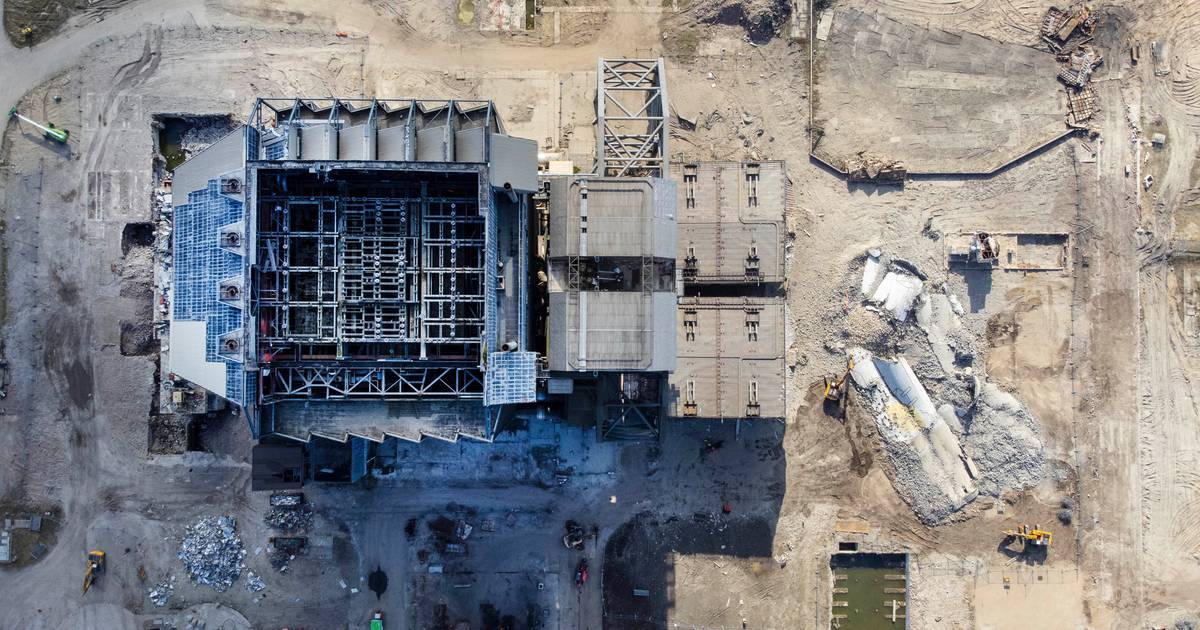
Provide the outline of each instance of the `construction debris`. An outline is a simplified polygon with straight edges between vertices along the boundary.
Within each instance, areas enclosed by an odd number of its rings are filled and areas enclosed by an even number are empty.
[[[1058,78],[1066,87],[1068,95],[1067,125],[1073,128],[1085,129],[1097,110],[1095,93],[1089,86],[1094,70],[1103,63],[1103,58],[1090,43],[1097,27],[1097,18],[1087,6],[1077,5],[1065,11],[1052,6],[1045,15],[1041,30],[1042,39],[1056,56],[1060,64]]]
[[[866,151],[861,151],[853,157],[844,161],[843,168],[850,182],[901,183],[907,178],[907,169],[903,162],[867,154]]]
[[[1090,82],[1093,70],[1100,66],[1103,62],[1103,57],[1090,46],[1083,46],[1065,57],[1064,63],[1057,77],[1069,87],[1080,89]]]
[[[156,606],[161,607],[166,605],[174,589],[175,576],[171,576],[160,581],[149,589],[148,596],[152,603]]]
[[[270,507],[295,508],[304,503],[304,493],[273,493],[270,498]]]
[[[1075,5],[1065,10],[1051,6],[1044,17],[1040,33],[1043,39],[1051,42],[1066,43],[1077,31],[1089,36],[1094,33],[1097,25],[1097,18],[1086,5]]]
[[[862,294],[872,302],[879,305],[898,321],[906,321],[916,299],[921,294],[924,284],[921,273],[910,263],[900,260],[890,260],[887,273],[880,280],[879,275],[882,268],[880,260],[881,253],[877,250],[872,250],[868,253],[861,285]]]
[[[183,562],[188,574],[196,583],[209,585],[218,592],[224,592],[237,580],[240,575],[246,553],[242,542],[236,531],[236,522],[235,517],[225,515],[221,516],[202,518],[193,525],[188,527],[177,556]]]
[[[1005,491],[1026,489],[1036,486],[1045,476],[1045,468],[1041,423],[1013,396],[992,383],[974,379],[975,398],[970,414],[964,418],[965,432],[964,445],[978,469],[976,483],[981,493],[998,497]]]
[[[311,528],[313,518],[312,511],[305,504],[299,504],[294,508],[282,507],[273,507],[264,518],[265,524],[274,529],[286,532],[306,531]]]
[[[975,499],[978,493],[974,480],[978,475],[975,465],[934,405],[932,400],[905,359],[887,360],[875,357],[866,349],[854,348],[849,352],[853,365],[851,374],[862,403],[873,416],[894,467],[893,485],[923,522],[930,525],[936,524]]]
[[[252,572],[248,572],[245,584],[246,590],[250,592],[258,592],[265,589],[265,584],[263,580]]]

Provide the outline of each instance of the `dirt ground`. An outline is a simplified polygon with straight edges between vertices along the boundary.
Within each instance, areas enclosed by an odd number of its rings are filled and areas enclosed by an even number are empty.
[[[1200,190],[1196,182],[1200,121],[1200,4],[1182,0],[1102,4],[1095,43],[1106,59],[1092,81],[1101,105],[1093,137],[1075,136],[991,177],[924,177],[896,186],[850,185],[809,158],[810,66],[807,6],[757,0],[595,3],[548,3],[530,31],[484,29],[452,0],[355,0],[335,6],[310,0],[146,0],[49,10],[4,0],[6,31],[13,12],[41,19],[32,51],[0,42],[2,105],[71,130],[68,147],[47,144],[28,126],[9,122],[0,141],[0,195],[4,247],[3,346],[8,375],[0,405],[0,499],[63,514],[45,557],[0,569],[0,628],[140,628],[145,620],[194,617],[213,627],[361,627],[374,608],[387,611],[389,628],[478,627],[510,618],[518,628],[827,628],[834,588],[828,557],[847,542],[862,550],[909,553],[909,628],[1167,628],[1200,614],[1200,420],[1194,376],[1200,366]],[[532,426],[492,444],[413,445],[405,466],[370,489],[322,484],[306,489],[316,512],[309,548],[280,573],[269,564],[265,493],[249,492],[249,431],[237,418],[215,419],[199,429],[200,451],[151,455],[148,423],[158,372],[145,328],[150,268],[142,245],[123,246],[128,225],[150,222],[156,114],[244,115],[257,95],[481,97],[495,99],[509,130],[588,169],[595,149],[594,96],[596,57],[665,55],[673,111],[698,124],[672,126],[672,161],[786,159],[790,180],[790,414],[783,424],[673,424],[658,444],[614,445],[572,427]],[[821,377],[845,370],[845,347],[861,344],[927,357],[926,343],[863,307],[857,291],[864,252],[873,247],[909,261],[964,304],[962,324],[977,353],[971,367],[1024,402],[1042,426],[1046,474],[1034,488],[977,499],[944,525],[924,526],[892,486],[893,469],[870,416],[829,414],[819,400]],[[978,34],[1003,54],[1030,55],[1047,0],[838,0],[822,11],[868,10],[927,34]],[[1065,270],[958,273],[946,269],[944,236],[976,230],[1069,234],[1070,264]],[[185,526],[216,513],[235,515],[248,552],[245,566],[267,582],[258,594],[237,583],[224,594],[189,583],[175,554]],[[890,130],[869,109],[835,114],[869,138],[911,137],[927,160],[975,158],[1010,140],[978,126],[960,135],[920,109],[931,75],[904,85],[903,134]],[[1014,99],[997,104],[960,85],[995,130],[1042,128],[1062,86],[1006,72],[994,77]],[[1045,559],[1019,554],[1000,534],[1020,523],[1039,523],[1055,532]],[[897,99],[896,86],[837,74],[838,85],[884,109]],[[85,552],[106,548],[111,570],[85,598],[78,593]],[[434,527],[441,517],[473,525],[463,553],[447,549]],[[564,549],[560,533],[568,518],[597,528],[582,552]],[[172,575],[176,586],[166,606],[156,607],[147,593]],[[574,467],[566,485],[546,484],[558,460]],[[963,144],[944,156],[929,148],[948,133]],[[591,563],[590,583],[576,588],[574,574],[582,557]],[[367,588],[376,568],[388,575],[388,588],[377,595]],[[1150,129],[1166,134],[1163,148],[1149,146]],[[1151,41],[1163,42],[1164,63],[1152,60]],[[724,439],[721,450],[705,453],[704,438]],[[817,111],[850,107],[822,98]]]
[[[108,12],[125,4],[129,4],[131,0],[102,0],[98,2],[75,0],[9,0],[4,3],[3,12],[4,30],[11,44],[18,47],[36,45],[53,37],[71,20],[82,22],[100,20]]]

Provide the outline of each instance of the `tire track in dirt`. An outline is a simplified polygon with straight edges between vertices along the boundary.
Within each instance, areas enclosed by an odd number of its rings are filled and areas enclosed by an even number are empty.
[[[1153,17],[1153,21],[1164,26],[1162,37],[1157,39],[1165,44],[1164,50],[1170,70],[1167,77],[1154,76],[1152,67],[1149,73],[1154,79],[1147,81],[1147,89],[1158,103],[1170,102],[1187,119],[1188,125],[1195,129],[1200,129],[1200,3],[1184,0],[1175,0],[1158,9]],[[1148,48],[1146,58],[1150,65],[1156,65]]]

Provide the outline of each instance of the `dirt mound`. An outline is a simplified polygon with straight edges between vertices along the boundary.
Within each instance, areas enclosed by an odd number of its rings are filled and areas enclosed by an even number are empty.
[[[1044,477],[1046,468],[1043,452],[1043,438],[1041,424],[1014,396],[1001,390],[994,383],[984,382],[977,386],[977,399],[973,412],[966,420],[965,448],[976,464],[980,474],[976,482],[981,493],[998,497],[1007,490],[1022,490],[1036,486]]]
[[[792,9],[790,0],[714,0],[696,8],[696,16],[704,23],[712,25],[738,26],[744,29],[749,40],[756,44],[763,44],[773,38],[776,34],[790,19]]]

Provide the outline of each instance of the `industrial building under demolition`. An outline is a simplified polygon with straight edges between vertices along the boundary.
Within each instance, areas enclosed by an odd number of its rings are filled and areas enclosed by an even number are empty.
[[[348,99],[258,99],[247,124],[179,167],[173,177],[174,219],[169,356],[170,374],[240,408],[257,439],[275,435],[308,443],[314,436],[351,444],[351,480],[365,474],[369,445],[390,439],[470,437],[487,441],[510,416],[551,417],[596,427],[601,439],[656,438],[665,419],[781,419],[785,416],[784,310],[786,173],[782,162],[670,164],[667,149],[667,94],[662,60],[600,60],[597,69],[597,161],[591,174],[540,174],[536,142],[509,136],[491,101]]]

